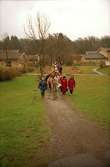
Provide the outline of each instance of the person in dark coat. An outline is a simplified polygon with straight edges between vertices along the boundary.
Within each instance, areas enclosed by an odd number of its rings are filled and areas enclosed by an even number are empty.
[[[47,84],[44,78],[42,78],[39,82],[38,88],[40,89],[41,95],[43,98],[45,96],[45,92],[47,88]]]
[[[60,61],[57,65],[58,71],[61,75],[62,73],[62,65]]]
[[[63,78],[61,80],[61,90],[63,95],[65,95],[67,90],[67,80],[65,76],[63,76]]]
[[[71,78],[70,76],[70,79],[68,81],[68,87],[71,94],[73,94],[75,86],[75,80],[73,75]]]

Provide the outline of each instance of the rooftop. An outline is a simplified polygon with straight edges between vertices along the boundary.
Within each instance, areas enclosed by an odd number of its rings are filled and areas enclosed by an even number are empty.
[[[86,54],[83,56],[87,59],[105,59],[105,57],[100,53],[96,51],[86,51]]]
[[[20,56],[19,50],[7,50],[7,53],[8,59],[16,59],[14,60],[18,59],[19,55]],[[0,50],[0,59],[2,60],[6,59],[6,51],[2,50]]]

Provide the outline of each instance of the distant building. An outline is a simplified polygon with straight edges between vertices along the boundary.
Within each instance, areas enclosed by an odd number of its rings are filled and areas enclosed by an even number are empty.
[[[14,63],[15,64],[18,62],[19,58],[20,55],[19,50],[0,50],[0,64],[6,64],[10,66]]]
[[[24,53],[22,53],[20,57],[20,62],[23,63],[21,62],[25,63],[24,62],[28,64],[29,65],[36,66],[39,62],[39,57],[36,53],[36,55],[28,55]]]
[[[102,47],[98,49],[99,53],[100,53],[106,57],[107,58],[106,62],[107,63],[105,64],[110,66],[110,48],[104,48]]]
[[[36,55],[28,55],[28,59],[33,65],[37,65],[39,62],[39,57],[36,53]]]
[[[107,59],[106,57],[97,51],[86,51],[86,52],[82,57],[82,62],[85,63],[91,63],[100,64],[102,62],[104,62],[104,64]]]
[[[8,66],[22,64],[26,63],[27,64],[33,65],[35,66],[39,61],[39,56],[37,55],[28,55],[24,53],[20,53],[19,50],[0,50],[0,64],[4,65],[5,64],[10,65]]]

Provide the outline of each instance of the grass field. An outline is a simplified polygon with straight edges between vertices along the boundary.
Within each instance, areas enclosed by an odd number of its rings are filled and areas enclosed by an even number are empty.
[[[106,67],[105,67],[101,69],[99,69],[100,72],[110,75],[110,66]]]
[[[110,128],[110,77],[108,76],[75,76],[76,82],[76,88],[74,94],[74,96],[71,96],[71,98],[75,106],[79,108],[80,110],[84,112],[91,118],[98,121],[100,123],[107,128]]]
[[[89,66],[78,66],[79,69],[81,74],[93,74],[93,72],[94,74],[93,69],[97,67],[95,66],[91,66],[93,65]]]
[[[33,162],[36,167],[40,164],[40,165],[45,166],[48,162],[48,155],[46,151],[44,151],[45,147],[45,143],[48,141],[50,134],[50,130],[47,123],[48,120],[44,108],[43,101],[40,96],[38,89],[36,89],[36,81],[35,76],[28,76],[24,75],[24,76],[16,78],[15,80],[6,82],[1,82],[0,85],[0,167],[30,167]],[[88,76],[75,75],[76,83],[76,87],[73,97],[68,95],[71,99],[76,108],[78,108],[83,112],[91,119],[98,121],[101,125],[107,128],[110,128],[110,77],[106,76],[86,75]],[[85,72],[89,73],[93,67],[82,67]],[[66,69],[69,73],[71,72],[67,69]]]
[[[36,83],[35,77],[31,76],[23,76],[11,81],[5,82],[1,82],[0,85],[0,167],[22,167],[31,166],[32,161],[34,157],[35,154],[37,159],[38,158],[37,162],[36,166],[37,165],[42,162],[42,164],[48,163],[47,162],[47,155],[43,148],[44,143],[47,141],[50,133],[50,131],[47,126],[47,119],[46,115],[44,111],[43,103],[41,99],[40,95],[37,89],[35,91]]]
[[[78,73],[81,74],[93,74],[93,71],[92,70],[97,67],[95,66],[64,66],[63,71],[64,74],[67,75]]]

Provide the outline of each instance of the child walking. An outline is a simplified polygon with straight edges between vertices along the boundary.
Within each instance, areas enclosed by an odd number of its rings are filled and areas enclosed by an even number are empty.
[[[43,97],[45,96],[45,92],[47,88],[47,84],[44,78],[41,78],[41,81],[40,79],[38,87],[40,90],[42,98]]]
[[[67,80],[65,76],[63,76],[63,78],[61,80],[61,90],[63,95],[65,95],[67,91]]]
[[[71,76],[69,80],[68,81],[68,87],[71,94],[73,94],[75,86],[75,81],[74,76]]]

